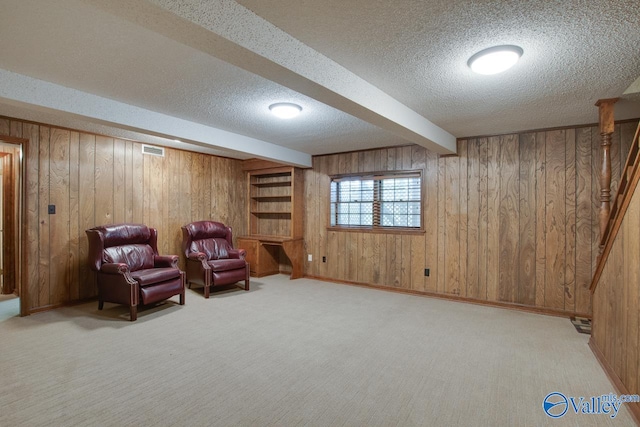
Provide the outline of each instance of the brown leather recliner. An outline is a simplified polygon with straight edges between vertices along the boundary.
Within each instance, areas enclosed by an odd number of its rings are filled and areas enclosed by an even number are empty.
[[[86,230],[89,243],[88,263],[91,269],[97,272],[99,309],[102,310],[105,302],[124,304],[130,306],[130,321],[137,320],[137,305],[157,302],[176,295],[180,295],[180,306],[185,304],[185,275],[177,266],[179,257],[175,255],[159,256],[157,249],[157,230],[140,224],[117,224],[101,226]]]
[[[211,286],[226,285],[233,284],[239,281],[245,281],[245,290],[248,291],[250,286],[249,265],[245,260],[246,251],[242,249],[234,249],[232,245],[232,228],[221,223],[212,221],[199,221],[182,226],[183,238],[183,248],[186,258],[186,279],[190,289],[192,283],[204,286],[204,298],[209,298]]]

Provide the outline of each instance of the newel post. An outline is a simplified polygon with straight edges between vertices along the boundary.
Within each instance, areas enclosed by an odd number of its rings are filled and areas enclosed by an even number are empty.
[[[618,98],[612,99],[599,99],[595,105],[599,107],[599,125],[601,138],[602,156],[602,164],[600,174],[600,199],[601,203],[599,212],[600,240],[604,235],[609,218],[611,197],[611,160],[610,155],[611,137],[614,130],[614,104],[617,102]]]

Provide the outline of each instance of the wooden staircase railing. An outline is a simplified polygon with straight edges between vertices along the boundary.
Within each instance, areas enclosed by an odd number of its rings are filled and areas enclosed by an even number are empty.
[[[598,283],[608,257],[609,253],[619,230],[632,197],[640,179],[640,122],[633,139],[613,204],[611,205],[607,223],[603,229],[600,244],[601,251],[590,287],[591,292],[593,293]]]

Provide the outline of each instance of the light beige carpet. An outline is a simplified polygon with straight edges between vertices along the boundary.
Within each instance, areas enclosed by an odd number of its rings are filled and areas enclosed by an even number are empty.
[[[137,322],[128,322],[128,308],[107,303],[101,313],[93,303],[0,322],[3,369],[0,378],[0,426],[138,426],[153,425],[204,426],[489,426],[634,425],[624,406],[613,420],[606,415],[577,415],[571,411],[556,421],[544,414],[541,403],[548,393],[556,391],[574,397],[606,395],[614,390],[587,345],[588,335],[579,334],[567,319],[302,279],[290,281],[286,275],[252,280],[250,293],[239,289],[214,294],[206,301],[200,288],[188,291],[185,307],[172,302],[140,311]]]

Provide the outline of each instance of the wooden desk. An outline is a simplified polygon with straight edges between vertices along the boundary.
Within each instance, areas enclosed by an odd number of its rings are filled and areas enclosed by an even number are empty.
[[[279,259],[280,247],[290,261],[293,268],[289,279],[296,279],[302,277],[303,273],[303,254],[304,246],[302,238],[292,238],[276,236],[255,235],[238,237],[238,247],[246,250],[246,259],[249,263],[251,276],[260,277],[280,273],[280,264]]]

